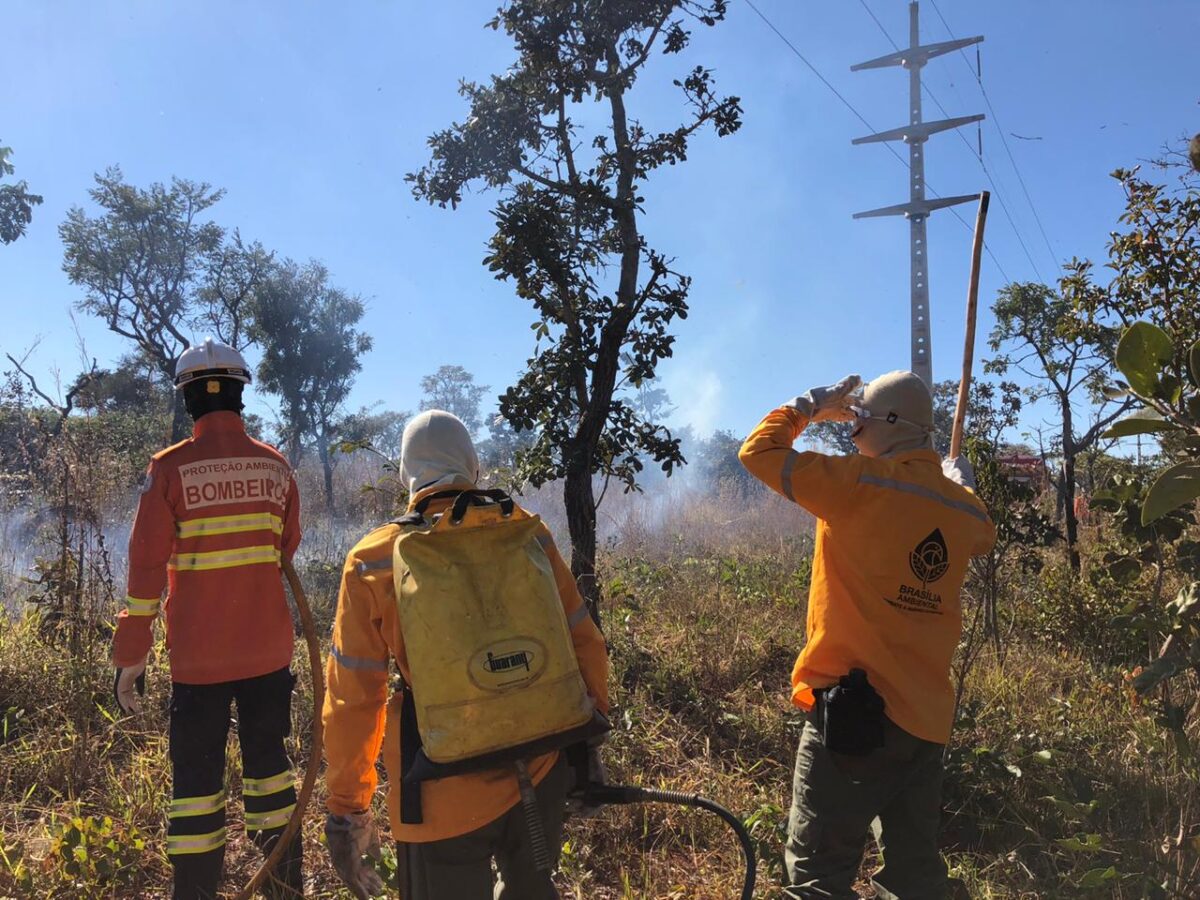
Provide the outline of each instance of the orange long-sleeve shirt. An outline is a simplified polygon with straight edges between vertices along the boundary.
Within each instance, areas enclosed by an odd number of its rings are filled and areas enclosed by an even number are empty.
[[[141,662],[152,645],[152,624],[160,610],[160,600],[166,588],[166,633],[173,681],[202,684],[252,678],[290,665],[294,629],[281,581],[280,560],[291,558],[300,542],[299,498],[289,465],[276,450],[247,436],[240,415],[224,411],[209,413],[196,421],[192,437],[154,455],[147,471],[129,544],[129,574],[126,607],[119,615],[113,645],[114,664],[120,668]]]
[[[951,661],[961,634],[960,592],[971,556],[987,553],[995,542],[995,530],[983,505],[973,493],[942,476],[938,454],[930,450],[903,452],[887,459],[793,451],[792,445],[809,420],[793,408],[784,407],[770,412],[745,441],[738,456],[749,471],[767,485],[818,517],[807,619],[807,641],[792,670],[792,700],[799,708],[812,709],[815,689],[829,686],[853,667],[862,668],[884,699],[887,717],[912,735],[939,744],[949,740],[955,699],[950,679]]]
[[[388,698],[389,661],[394,660],[406,681],[411,675],[400,625],[392,574],[392,551],[402,526],[388,524],[369,533],[349,552],[343,572],[333,635],[333,647],[326,667],[327,689],[324,708],[326,771],[329,811],[341,815],[369,808],[377,783],[375,763],[382,747],[389,782],[388,811],[394,840],[417,844],[466,834],[498,818],[519,801],[518,783],[511,771],[479,772],[422,783],[423,824],[401,824],[399,811],[400,751],[400,694]],[[543,524],[539,540],[551,562],[580,669],[589,693],[602,713],[608,710],[608,657],[603,637],[589,616],[569,570]],[[542,781],[557,759],[556,752],[536,758],[529,767],[534,783]],[[431,502],[427,516],[448,508],[448,499]],[[416,494],[413,502],[434,491],[447,489],[443,486]]]

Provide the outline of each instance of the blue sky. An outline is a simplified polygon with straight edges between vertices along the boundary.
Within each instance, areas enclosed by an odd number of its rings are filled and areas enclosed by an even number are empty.
[[[513,58],[505,37],[482,27],[495,3],[305,2],[6,0],[6,51],[0,58],[0,142],[13,147],[17,175],[46,197],[25,240],[0,249],[0,349],[18,356],[40,339],[29,364],[42,376],[58,368],[67,379],[81,368],[70,308],[81,295],[63,276],[57,227],[71,206],[86,203],[93,173],[115,163],[140,185],[178,175],[227,189],[212,218],[286,256],[324,261],[338,284],[368,301],[364,327],[376,338],[351,402],[415,409],[419,378],[445,363],[462,364],[498,392],[513,380],[532,348],[531,311],[481,266],[493,197],[474,194],[454,213],[414,202],[402,177],[425,161],[427,135],[464,114],[456,83],[502,70]],[[629,103],[634,116],[667,127],[681,112],[671,81],[699,62],[712,68],[722,90],[742,97],[745,125],[732,137],[699,136],[686,164],[659,172],[647,186],[646,235],[694,278],[689,319],[678,327],[677,355],[660,369],[681,423],[745,433],[766,410],[812,385],[908,366],[908,228],[901,218],[852,221],[851,213],[906,200],[906,172],[882,145],[850,146],[866,129],[741,0],[731,0],[728,22],[698,32],[685,58],[656,58]],[[1200,128],[1195,61],[1200,19],[1197,0],[1009,0],[940,0],[941,11],[958,36],[983,34],[983,80],[1050,242],[1047,248],[992,121],[984,123],[984,148],[993,176],[1041,276],[1051,280],[1059,262],[1075,255],[1100,259],[1123,202],[1109,171],[1154,155],[1164,143]],[[908,84],[900,68],[850,73],[849,66],[893,49],[859,1],[755,0],[757,6],[878,130],[903,124]],[[929,227],[935,378],[958,377],[970,231],[945,211]],[[942,194],[970,193],[988,186],[973,151],[952,133],[933,138],[927,148],[927,183]],[[929,63],[925,81],[952,116],[986,111],[972,71],[955,53]],[[1009,278],[1038,278],[995,196],[987,241]],[[76,317],[88,355],[110,362],[126,348],[95,319]],[[902,0],[864,0],[895,39],[905,43],[908,5]],[[985,258],[980,301],[988,305],[1005,280]],[[948,39],[930,2],[923,3],[923,40]],[[980,347],[993,323],[983,314]],[[926,118],[940,115],[927,98]]]

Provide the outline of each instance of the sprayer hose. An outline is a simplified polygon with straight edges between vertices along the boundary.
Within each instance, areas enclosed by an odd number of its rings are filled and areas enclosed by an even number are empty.
[[[745,859],[745,876],[740,900],[753,900],[753,892],[756,881],[756,854],[754,844],[742,821],[729,810],[702,796],[682,792],[616,785],[589,785],[584,792],[589,801],[622,805],[647,802],[654,802],[699,808],[717,815],[731,827],[737,836]]]

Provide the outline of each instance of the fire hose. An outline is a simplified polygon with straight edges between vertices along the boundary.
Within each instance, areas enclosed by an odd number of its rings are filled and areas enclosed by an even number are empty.
[[[583,799],[590,805],[622,805],[646,803],[662,803],[699,808],[719,816],[734,830],[741,846],[745,862],[745,873],[740,900],[753,900],[753,892],[756,880],[756,855],[753,842],[742,821],[729,810],[700,795],[681,792],[650,789],[641,787],[592,783],[587,785],[582,792]]]
[[[235,900],[250,900],[262,885],[266,882],[301,827],[306,809],[314,789],[323,752],[323,735],[321,717],[325,690],[321,654],[314,621],[303,587],[292,563],[284,560],[281,568],[291,587],[308,650],[312,685],[313,702],[311,722],[311,744],[304,778],[297,796],[297,802],[286,827],[253,877],[237,896]]]

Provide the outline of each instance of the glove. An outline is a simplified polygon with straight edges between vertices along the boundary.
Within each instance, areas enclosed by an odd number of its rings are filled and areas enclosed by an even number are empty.
[[[853,420],[854,416],[849,407],[853,393],[862,385],[862,378],[857,375],[849,375],[833,385],[813,388],[783,405],[794,408],[813,422],[832,421],[844,422]]]
[[[600,753],[601,741],[589,742],[586,748],[587,784],[580,783],[578,778],[567,799],[565,808],[567,817],[590,818],[596,815],[604,805],[586,801],[584,792],[587,785],[608,785],[607,772]]]
[[[380,842],[374,823],[367,812],[356,812],[345,816],[327,815],[325,833],[332,863],[339,877],[357,900],[366,900],[385,891],[385,885],[377,872],[362,860],[364,853],[374,859],[379,859],[381,855]]]
[[[127,714],[140,713],[141,703],[138,696],[145,696],[145,680],[146,658],[138,664],[130,667],[121,667],[116,669],[113,688],[114,698],[120,711]]]
[[[967,458],[963,456],[948,458],[942,462],[943,475],[951,481],[974,492],[977,488],[976,481],[972,466]]]

